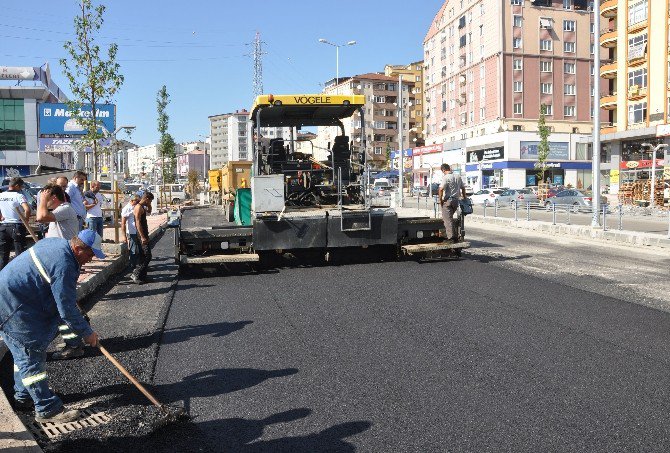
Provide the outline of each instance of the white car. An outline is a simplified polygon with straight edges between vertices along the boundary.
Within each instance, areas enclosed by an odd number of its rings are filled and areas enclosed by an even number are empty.
[[[505,190],[501,189],[482,189],[469,196],[473,204],[484,205],[494,205],[499,195]]]

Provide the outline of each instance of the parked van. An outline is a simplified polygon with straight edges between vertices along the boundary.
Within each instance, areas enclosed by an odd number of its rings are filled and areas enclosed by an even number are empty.
[[[176,204],[184,202],[187,198],[185,191],[185,186],[182,184],[167,184],[163,185],[159,185],[155,186],[155,196],[163,202],[171,203]]]

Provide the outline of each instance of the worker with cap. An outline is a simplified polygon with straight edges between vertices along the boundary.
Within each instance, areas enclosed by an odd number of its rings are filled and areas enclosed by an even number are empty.
[[[20,177],[14,177],[10,179],[8,190],[0,194],[0,212],[1,216],[0,233],[0,254],[2,261],[0,264],[0,270],[6,266],[9,261],[9,257],[12,246],[16,256],[22,253],[25,246],[25,235],[26,231],[18,212],[17,208],[21,207],[23,210],[23,214],[26,219],[30,216],[31,210],[29,205],[25,196],[21,191],[24,183]]]
[[[35,420],[40,423],[53,422],[63,423],[75,420],[80,416],[79,411],[65,408],[62,401],[49,387],[46,370],[46,350],[59,330],[61,321],[83,338],[88,345],[97,347],[98,337],[85,320],[76,303],[76,286],[81,266],[91,261],[94,256],[101,259],[105,257],[101,249],[101,237],[91,230],[84,230],[69,241],[62,238],[47,238],[38,242],[25,253],[12,260],[0,273],[0,332],[14,359],[14,401],[17,408],[29,408],[32,399],[36,414]]]

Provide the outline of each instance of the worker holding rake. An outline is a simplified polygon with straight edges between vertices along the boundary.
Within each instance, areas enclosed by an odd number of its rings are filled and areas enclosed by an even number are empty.
[[[17,407],[28,408],[34,402],[36,415],[35,420],[39,422],[70,422],[80,417],[79,411],[65,408],[60,398],[49,388],[46,370],[46,351],[63,322],[74,332],[83,338],[86,343],[92,346],[98,346],[98,337],[86,321],[76,305],[76,286],[81,266],[91,261],[94,256],[101,259],[105,257],[101,249],[101,237],[93,230],[83,230],[74,239],[47,238],[38,242],[31,248],[14,259],[0,273],[0,332],[14,359],[14,402]]]

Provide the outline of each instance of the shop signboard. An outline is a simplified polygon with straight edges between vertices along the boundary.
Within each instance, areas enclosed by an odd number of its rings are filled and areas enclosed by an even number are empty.
[[[496,147],[494,148],[489,148],[480,150],[472,151],[467,152],[467,161],[470,163],[474,163],[482,161],[488,161],[502,159],[504,158],[504,147]]]
[[[86,132],[79,122],[73,117],[73,111],[69,109],[68,105],[60,103],[56,104],[48,103],[43,103],[38,105],[39,133],[42,135],[50,134],[67,135],[85,135]],[[96,119],[100,121],[101,127],[97,130],[101,133],[104,131],[111,134],[115,129],[115,105],[111,104],[101,104],[96,106]],[[92,109],[90,104],[84,104],[81,108],[81,116],[92,117]]]
[[[30,174],[30,167],[27,165],[10,165],[6,166],[0,166],[0,177],[5,178],[9,178],[21,176],[26,176]]]
[[[38,138],[38,147],[41,152],[54,153],[71,153],[79,151],[86,152],[92,152],[92,148],[88,147],[81,149],[78,148],[77,143],[80,140],[76,138]],[[108,147],[111,143],[111,139],[104,139],[99,141],[99,145],[103,147]]]
[[[443,148],[443,144],[435,144],[437,145],[432,145],[414,148],[413,150],[413,154],[414,156],[418,156],[427,154],[438,153],[442,152]]]
[[[569,160],[569,143],[565,142],[549,142],[549,153],[547,157],[548,159],[559,160]],[[531,142],[529,141],[520,141],[520,159],[538,160],[538,147],[540,142],[536,141]]]
[[[666,180],[670,180],[670,166],[664,166],[663,169],[663,179]]]
[[[651,159],[648,160],[623,161],[620,162],[620,169],[625,170],[631,170],[647,168],[653,168],[653,163]],[[664,166],[664,159],[656,159],[656,167],[660,168]]]
[[[620,180],[620,170],[612,169],[614,170],[610,170],[610,183],[611,185],[616,184],[618,185]]]
[[[533,186],[537,185],[537,176],[535,175],[526,175],[526,186]]]

